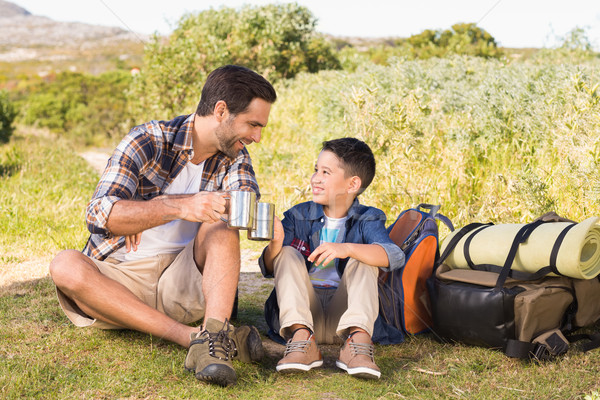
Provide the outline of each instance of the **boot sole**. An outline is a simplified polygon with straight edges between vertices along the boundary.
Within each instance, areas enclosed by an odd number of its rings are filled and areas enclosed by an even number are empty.
[[[195,373],[196,379],[209,383],[216,384],[225,387],[230,386],[236,384],[237,378],[235,371],[231,368],[225,365],[221,364],[211,364],[206,367],[201,371]]]

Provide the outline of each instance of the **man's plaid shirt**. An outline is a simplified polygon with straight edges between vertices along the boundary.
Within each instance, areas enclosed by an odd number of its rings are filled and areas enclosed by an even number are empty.
[[[153,121],[134,127],[117,147],[109,160],[93,196],[86,209],[86,223],[91,234],[83,251],[87,255],[96,259],[103,260],[114,251],[124,245],[124,237],[112,235],[106,228],[108,217],[114,203],[122,199],[147,200],[163,194],[168,186],[193,156],[192,137],[194,114],[187,116],[180,116],[170,121]],[[248,151],[244,148],[238,155],[236,159],[232,159],[220,152],[205,161],[200,191],[209,191],[250,190],[259,193],[258,187]]]

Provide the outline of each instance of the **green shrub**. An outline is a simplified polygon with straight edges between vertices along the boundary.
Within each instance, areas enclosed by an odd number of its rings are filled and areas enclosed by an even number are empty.
[[[9,98],[8,92],[4,91],[0,91],[0,143],[6,143],[9,139],[12,134],[14,129],[13,124],[15,118],[17,114],[16,108]]]
[[[22,113],[21,122],[25,124],[48,128],[52,131],[68,136],[81,142],[93,142],[97,136],[104,139],[116,136],[121,136],[131,124],[127,111],[127,94],[131,81],[131,75],[124,71],[112,71],[97,76],[68,72],[59,74],[50,80],[36,83],[27,88],[21,95]]]
[[[175,30],[167,40],[156,36],[147,47],[141,75],[136,79],[132,96],[133,108],[142,120],[164,114],[168,116],[189,112],[197,105],[204,80],[209,72],[225,64],[239,64],[255,70],[272,81],[293,77],[300,72],[315,72],[319,70],[340,68],[340,64],[328,42],[314,31],[316,21],[308,9],[292,3],[257,7],[246,6],[239,9],[228,8],[212,9],[183,17]]]

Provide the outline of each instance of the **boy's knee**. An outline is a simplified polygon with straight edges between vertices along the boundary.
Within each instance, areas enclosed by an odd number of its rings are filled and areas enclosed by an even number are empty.
[[[273,262],[273,270],[276,274],[281,265],[284,271],[289,271],[295,268],[301,271],[306,271],[306,264],[304,260],[304,256],[300,252],[294,248],[290,246],[283,246],[281,250]]]
[[[295,248],[290,246],[283,246],[280,252],[277,257],[278,258],[297,258],[295,259],[303,258],[302,254]]]
[[[279,265],[286,265],[286,268],[289,268],[289,265],[297,265],[301,266],[305,269],[305,264],[303,255],[299,251],[293,247],[289,246],[284,246],[274,260],[274,270],[276,270]]]

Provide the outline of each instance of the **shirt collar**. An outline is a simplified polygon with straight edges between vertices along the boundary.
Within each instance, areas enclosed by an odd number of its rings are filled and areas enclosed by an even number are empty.
[[[182,124],[177,130],[173,144],[173,151],[191,151],[193,154],[192,137],[194,125],[194,118],[195,114],[193,113],[186,118]]]
[[[318,220],[324,217],[323,205],[311,202],[307,218],[310,220]],[[358,215],[358,211],[360,203],[359,204],[358,198],[355,198],[351,206],[348,211],[348,220],[352,219],[354,216]]]

